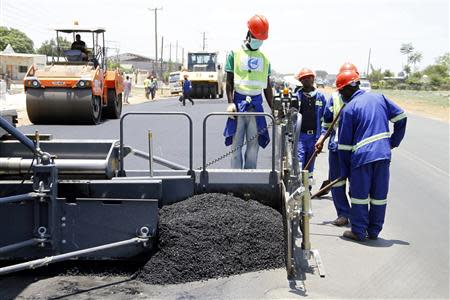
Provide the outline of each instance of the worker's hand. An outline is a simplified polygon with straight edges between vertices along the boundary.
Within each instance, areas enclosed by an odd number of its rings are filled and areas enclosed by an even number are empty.
[[[236,105],[234,103],[230,103],[227,108],[227,112],[236,112]]]
[[[227,112],[234,112],[238,111],[236,109],[236,105],[234,103],[230,103],[227,108]],[[233,119],[236,117],[234,116],[229,116],[229,118]]]
[[[315,148],[317,152],[321,152],[323,148],[324,140],[324,136],[320,136],[316,143],[315,144]]]

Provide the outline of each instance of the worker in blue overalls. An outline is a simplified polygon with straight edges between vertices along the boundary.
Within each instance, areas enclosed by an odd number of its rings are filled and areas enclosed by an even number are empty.
[[[302,115],[302,120],[299,140],[297,152],[298,158],[302,168],[303,169],[315,151],[315,145],[321,134],[321,126],[324,110],[326,103],[325,95],[319,91],[314,86],[315,74],[311,69],[304,68],[295,76],[302,84],[302,88],[297,91],[297,95],[299,100],[299,111]],[[310,182],[310,188],[314,183],[313,178],[314,164],[314,160],[308,167]]]
[[[366,239],[377,239],[384,223],[389,182],[389,171],[391,156],[391,149],[398,147],[405,134],[407,118],[403,110],[383,95],[363,91],[359,89],[359,76],[355,71],[347,70],[338,74],[336,81],[336,87],[346,105],[342,111],[339,126],[338,151],[340,166],[340,175],[343,179],[348,178],[350,185],[351,209],[350,218],[351,230],[344,232],[343,237],[357,241],[362,241]],[[389,121],[394,123],[394,130],[391,136],[389,130]]]
[[[350,213],[350,207],[346,191],[346,179],[337,181],[331,188],[331,191],[334,205],[337,213],[337,218],[331,223],[336,226],[343,226],[348,225]],[[327,103],[324,112],[322,126],[322,134],[316,144],[316,150],[321,151],[323,147],[325,134],[330,127],[333,121],[339,114],[340,110],[344,107],[344,103],[338,92],[333,92]],[[329,164],[329,176],[328,178],[330,182],[334,181],[340,177],[340,169],[338,155],[338,132],[339,120],[337,120],[334,125],[330,133],[328,146],[329,154],[328,160]],[[342,65],[338,73],[340,73],[346,70],[352,70],[359,74],[358,70],[354,64],[347,62]]]
[[[271,82],[269,77],[271,70],[270,62],[264,53],[259,50],[264,41],[268,38],[269,25],[267,19],[261,15],[255,15],[248,21],[247,25],[248,29],[246,38],[243,44],[240,48],[229,53],[226,60],[225,70],[227,74],[226,85],[226,91],[228,103],[227,112],[263,112],[263,92],[269,106],[272,107],[273,94]],[[231,145],[233,150],[231,157],[231,168],[236,169],[255,169],[257,166],[257,160],[259,147],[265,148],[270,142],[266,121],[264,116],[240,116],[228,118],[224,132],[226,146]],[[245,154],[242,156],[242,150],[244,143],[244,139],[246,144]]]

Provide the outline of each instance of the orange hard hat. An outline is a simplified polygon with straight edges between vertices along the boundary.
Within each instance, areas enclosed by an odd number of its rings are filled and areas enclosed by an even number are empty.
[[[353,63],[347,62],[343,64],[340,68],[339,73],[340,73],[346,70],[350,70],[355,71],[358,75],[359,73],[356,67]]]
[[[257,39],[261,40],[265,40],[268,38],[269,24],[265,16],[259,15],[254,15],[248,22],[248,29],[253,36]]]
[[[360,80],[359,74],[353,70],[345,70],[343,71],[337,75],[336,82],[336,86],[337,90],[341,90],[342,89],[346,86],[352,83],[354,83]]]
[[[311,70],[307,68],[302,68],[296,76],[295,78],[299,80],[300,80],[305,77],[307,76],[311,76],[315,77],[315,73]]]

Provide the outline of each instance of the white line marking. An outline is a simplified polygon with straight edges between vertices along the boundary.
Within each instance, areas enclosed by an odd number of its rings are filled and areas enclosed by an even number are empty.
[[[393,153],[398,152],[401,154],[414,161],[418,161],[424,165],[429,167],[433,169],[439,173],[445,176],[450,177],[450,174],[444,170],[430,163],[416,155],[410,152],[403,149],[398,149],[395,151],[394,149]]]

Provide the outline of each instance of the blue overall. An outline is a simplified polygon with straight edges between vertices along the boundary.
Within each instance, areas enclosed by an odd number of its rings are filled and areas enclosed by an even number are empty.
[[[250,108],[255,112],[264,112],[262,103],[263,99],[261,94],[254,96],[250,96],[252,99],[251,103],[245,100],[247,96],[234,92],[234,103],[237,108],[237,112],[247,112]],[[256,121],[257,129],[259,134],[258,138],[258,142],[261,147],[264,148],[270,143],[270,139],[269,134],[267,130],[267,124],[264,116],[257,116]],[[235,135],[237,126],[237,118],[228,118],[226,124],[223,134],[225,138],[225,145],[228,146],[233,143],[233,136]]]
[[[309,134],[301,132],[299,138],[297,153],[299,161],[301,164],[302,170],[313,154],[315,150],[315,144],[321,133],[321,126],[323,114],[326,103],[325,95],[318,90],[315,96],[316,101],[315,102],[315,108],[316,128],[314,134]],[[304,96],[302,90],[298,90],[297,94],[299,101],[299,109],[301,106],[301,101],[306,101],[306,96]],[[310,165],[308,169],[309,173],[309,177],[312,178],[314,169],[315,161],[313,161]]]
[[[349,179],[350,184],[351,210],[350,219],[352,231],[362,240],[368,235],[373,238],[377,237],[382,229],[384,223],[389,183],[389,168],[392,148],[398,147],[405,134],[407,118],[402,109],[383,95],[366,92],[358,89],[349,100],[340,117],[338,145],[341,177]],[[394,130],[391,136],[389,130],[389,121],[394,122]]]
[[[346,179],[342,179],[344,180],[339,181],[332,186],[331,191],[334,204],[338,217],[350,218],[350,207],[346,192]],[[338,152],[337,147],[338,143],[337,142],[336,130],[333,129],[330,134],[328,146],[329,154],[328,158],[329,166],[329,175],[328,179],[331,181],[338,179],[340,175],[340,169]],[[322,135],[325,135],[326,132],[335,118],[333,98],[331,96],[326,105],[323,116],[322,129]],[[338,97],[340,96],[336,95]]]
[[[238,148],[240,149],[232,153],[231,160],[231,168],[236,169],[256,169],[259,146],[264,148],[269,144],[270,140],[267,128],[266,119],[262,116],[240,116],[236,118],[228,118],[224,132],[226,146],[232,145],[233,149]],[[234,97],[234,101],[238,112],[263,112],[262,99],[262,95],[250,96],[252,101],[247,101],[247,96],[245,96],[235,92]],[[246,139],[246,147],[244,156],[242,156],[242,151],[241,146],[244,142]],[[258,139],[251,139],[256,135]]]

